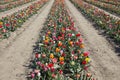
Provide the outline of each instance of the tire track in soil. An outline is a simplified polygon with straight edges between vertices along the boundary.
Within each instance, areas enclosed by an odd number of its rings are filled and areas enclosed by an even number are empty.
[[[43,10],[37,17],[24,32],[21,33],[17,38],[8,48],[4,49],[5,50],[1,53],[0,51],[0,54],[2,54],[2,56],[0,56],[0,80],[26,80],[26,75],[25,71],[29,68],[24,66],[27,66],[26,62],[30,62],[28,61],[32,55],[33,50],[33,46],[37,40],[39,36],[39,33],[43,26],[44,21],[45,23],[45,19],[46,19],[51,8],[54,1],[55,0],[50,0],[50,1],[47,6],[46,9]]]
[[[66,5],[68,8],[70,12],[70,13],[73,17],[77,27],[78,31],[79,31],[83,34],[82,36],[84,40],[84,42],[86,46],[86,50],[90,51],[91,55],[91,59],[92,59],[90,70],[91,73],[94,74],[95,78],[98,78],[98,80],[120,80],[120,59],[116,54],[113,49],[113,48],[110,44],[103,36],[98,34],[99,33],[98,31],[94,29],[93,25],[86,19],[83,16],[73,5],[70,1],[66,0],[65,0],[66,4]]]

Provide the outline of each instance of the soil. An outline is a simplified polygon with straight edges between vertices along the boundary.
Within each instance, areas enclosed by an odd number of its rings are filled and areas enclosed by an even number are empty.
[[[83,16],[68,0],[65,0],[66,4],[69,9],[71,14],[73,17],[77,27],[78,31],[80,31],[84,40],[84,42],[86,46],[86,50],[90,52],[91,54],[91,61],[92,61],[91,63],[90,72],[95,75],[95,77],[99,80],[120,80],[120,59],[115,52],[114,48],[112,46],[106,39],[106,38],[99,34],[98,30],[95,30],[94,26],[84,17]]]
[[[29,63],[27,62],[31,62],[28,60],[31,58],[33,49],[33,46],[37,40],[38,39],[40,30],[41,30],[46,19],[50,10],[54,0],[52,0],[45,5],[47,7],[42,8],[42,12],[41,10],[37,15],[32,18],[33,20],[29,19],[31,20],[25,23],[28,24],[29,24],[27,28],[22,31],[19,35],[17,34],[16,34],[17,36],[13,38],[15,39],[10,39],[10,38],[4,41],[2,42],[4,43],[0,43],[0,48],[1,46],[0,51],[0,80],[26,80],[26,71],[28,68]],[[8,45],[3,45],[3,44],[7,44]],[[23,29],[21,26],[21,30]],[[8,43],[11,42],[13,43]],[[13,41],[10,41],[11,40]]]

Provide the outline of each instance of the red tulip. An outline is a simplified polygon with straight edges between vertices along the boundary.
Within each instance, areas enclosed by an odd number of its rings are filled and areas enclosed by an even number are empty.
[[[85,52],[82,54],[86,57],[89,56],[89,52]]]
[[[75,35],[77,36],[75,37],[78,37],[82,35],[79,33]]]
[[[61,70],[58,71],[60,72],[58,73],[63,74],[63,71]]]
[[[64,63],[64,61],[60,61],[60,64],[63,65]]]
[[[55,69],[53,67],[50,69],[52,73],[53,71],[54,73]]]
[[[62,53],[62,57],[65,57],[65,53]]]
[[[78,41],[74,43],[77,45],[81,45],[80,44]]]
[[[0,28],[4,27],[0,25]]]
[[[83,66],[84,65],[88,63],[85,61],[82,62]]]
[[[36,53],[35,56],[37,58],[41,57],[40,56],[40,54]]]
[[[55,65],[53,63],[49,63],[48,66],[50,68],[51,68]]]
[[[7,23],[6,26],[7,27],[9,27],[11,25]]]

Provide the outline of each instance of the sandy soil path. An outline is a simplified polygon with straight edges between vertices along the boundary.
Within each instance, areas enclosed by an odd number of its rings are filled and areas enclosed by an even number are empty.
[[[45,22],[45,18],[46,19],[52,5],[54,1],[55,0],[50,0],[50,1],[46,7],[37,17],[29,26],[26,30],[19,35],[17,37],[13,43],[8,47],[4,49],[1,51],[0,52],[0,80],[26,80],[26,74],[25,72],[27,68],[28,70],[28,67],[24,67],[28,65],[26,62],[30,62],[28,61],[31,56],[32,56],[33,46],[34,44],[37,40],[39,36],[39,33],[42,27],[43,27],[43,23]]]
[[[107,11],[100,8],[94,5],[90,4],[91,5],[95,7],[95,8],[99,8],[98,9],[103,11],[107,14],[108,14],[113,17],[120,20],[120,16],[112,14]],[[89,4],[90,3],[84,2],[85,3]]]
[[[72,16],[73,16],[74,19],[78,30],[79,31],[80,31],[82,35],[83,33],[84,42],[85,40],[86,50],[87,50],[91,52],[91,57],[92,61],[91,65],[90,70],[95,76],[99,80],[120,80],[120,57],[118,57],[116,53],[114,51],[112,47],[106,39],[101,35],[99,35],[97,30],[95,30],[91,23],[83,17],[83,15],[74,7],[72,3],[69,2],[69,0],[65,0],[66,4],[70,11]]]
[[[18,11],[28,7],[30,5],[40,0],[35,0],[35,1],[28,3],[25,4],[12,9],[2,12],[0,12],[0,19],[3,17],[7,17],[5,16],[10,15]]]

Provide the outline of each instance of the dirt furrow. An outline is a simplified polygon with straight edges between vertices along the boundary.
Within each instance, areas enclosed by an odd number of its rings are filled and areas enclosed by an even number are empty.
[[[120,80],[120,59],[114,51],[113,48],[107,40],[101,35],[100,36],[98,31],[94,29],[93,25],[84,17],[83,16],[73,5],[73,4],[68,1],[70,0],[65,0],[66,4],[70,11],[70,12],[74,19],[76,24],[78,31],[80,31],[83,36],[84,42],[85,40],[86,50],[87,50],[91,52],[91,57],[92,61],[91,65],[90,70],[94,75],[95,73],[95,77],[99,79],[97,80]]]
[[[26,69],[27,69],[29,68],[25,66],[29,65],[25,63],[30,61],[27,60],[31,57],[33,49],[34,42],[35,43],[37,40],[39,36],[39,33],[42,27],[44,22],[47,17],[50,10],[54,1],[55,0],[50,0],[50,1],[46,7],[47,8],[43,10],[37,17],[30,25],[26,30],[19,35],[18,35],[16,40],[7,48],[6,48],[1,52],[0,53],[1,54],[2,54],[0,57],[0,80],[26,80],[26,72],[25,74]]]
[[[35,0],[35,1],[22,5],[12,9],[2,12],[0,12],[0,19],[3,17],[7,17],[5,16],[10,15],[23,9],[26,8],[32,4],[40,0]]]

